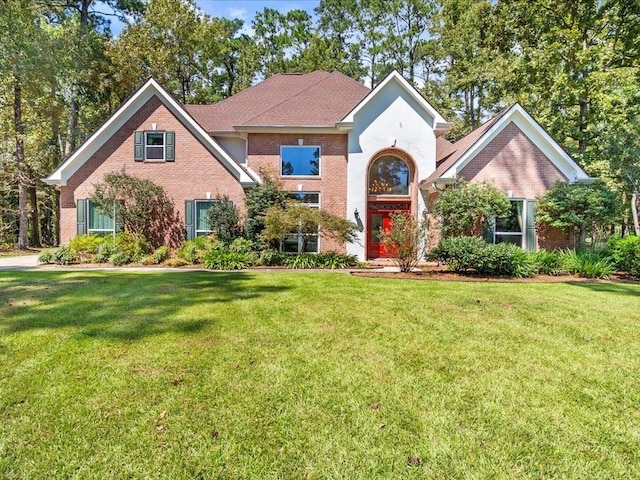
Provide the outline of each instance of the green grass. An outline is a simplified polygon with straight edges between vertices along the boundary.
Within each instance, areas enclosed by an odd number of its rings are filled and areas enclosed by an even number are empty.
[[[0,272],[0,479],[71,478],[229,479],[514,478],[640,478],[640,286],[623,284],[563,284],[449,283],[362,278],[334,273],[212,273],[204,272],[134,273],[102,272]],[[421,465],[407,465],[408,456],[419,456]]]

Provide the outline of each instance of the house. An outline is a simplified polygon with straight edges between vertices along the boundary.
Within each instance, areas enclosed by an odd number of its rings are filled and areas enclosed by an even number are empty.
[[[533,222],[534,201],[557,181],[572,182],[589,180],[588,176],[521,106],[515,104],[452,145],[441,136],[452,126],[405,80],[395,71],[372,90],[338,72],[317,71],[309,74],[278,74],[215,105],[182,105],[151,78],[130,98],[53,173],[44,182],[61,187],[61,242],[67,242],[77,234],[114,231],[114,221],[93,207],[89,200],[94,186],[107,172],[122,171],[160,183],[174,200],[187,238],[208,233],[206,213],[217,195],[227,195],[242,212],[245,190],[262,182],[260,172],[272,172],[293,197],[315,208],[321,208],[356,222],[362,229],[358,243],[342,245],[320,237],[306,243],[309,251],[345,250],[361,259],[386,256],[380,242],[380,231],[387,226],[392,211],[405,211],[422,218],[429,215],[429,206],[441,190],[462,177],[470,181],[490,180],[513,200],[513,222],[496,222],[491,241],[507,241],[529,248],[560,245],[563,239],[537,236]],[[284,251],[296,251],[300,240],[294,232],[283,243]]]

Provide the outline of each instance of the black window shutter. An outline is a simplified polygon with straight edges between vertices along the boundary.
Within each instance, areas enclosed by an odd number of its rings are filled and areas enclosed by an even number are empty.
[[[189,240],[193,239],[195,237],[194,214],[194,200],[185,200],[185,219],[186,239]]]
[[[175,161],[175,131],[165,131],[165,161],[171,162]]]
[[[87,216],[86,207],[87,199],[78,199],[76,203],[77,225],[77,235],[83,235],[87,233]]]
[[[142,131],[135,131],[134,134],[134,161],[144,161],[144,149],[143,138],[144,136]]]

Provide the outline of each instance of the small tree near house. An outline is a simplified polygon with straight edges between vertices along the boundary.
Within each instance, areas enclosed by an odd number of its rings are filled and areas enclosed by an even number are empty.
[[[240,226],[240,217],[236,207],[230,200],[228,195],[217,195],[215,201],[207,213],[207,220],[212,233],[222,242],[226,245],[231,244],[234,240],[242,235],[242,230]]]
[[[424,255],[427,244],[428,236],[428,225],[424,222],[417,221],[411,214],[402,212],[390,214],[391,220],[391,225],[388,230],[384,230],[381,234],[381,240],[388,254],[395,262],[401,272],[410,272],[414,270],[420,260]]]
[[[508,216],[511,206],[510,201],[504,193],[495,187],[484,182],[473,183],[460,180],[453,186],[443,191],[433,205],[434,212],[442,217],[441,238],[463,236],[482,237],[487,222],[494,218]]]
[[[563,232],[567,238],[573,239],[575,248],[580,247],[583,240],[586,236],[591,236],[592,246],[596,241],[600,233],[621,217],[621,203],[618,194],[610,189],[601,181],[590,183],[579,183],[567,184],[563,182],[559,182],[544,195],[537,200],[536,225],[543,229],[549,227],[555,228]]]
[[[275,205],[268,209],[264,218],[264,229],[261,234],[261,238],[268,242],[282,242],[287,235],[294,233],[302,237],[302,241],[298,248],[298,253],[303,253],[310,238],[318,235],[341,242],[353,242],[357,238],[358,228],[355,223],[325,211],[309,207],[300,203],[291,201],[286,203],[284,207]]]
[[[178,246],[183,236],[183,230],[172,199],[168,197],[163,187],[147,179],[143,179],[121,171],[106,173],[102,181],[94,185],[95,191],[90,200],[98,206],[101,210],[109,215],[115,215],[116,221],[121,223],[125,231],[143,236],[155,247],[165,244]]]

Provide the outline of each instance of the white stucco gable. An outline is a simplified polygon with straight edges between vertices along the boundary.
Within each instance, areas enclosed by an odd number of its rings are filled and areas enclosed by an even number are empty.
[[[363,260],[365,256],[368,189],[367,182],[369,165],[380,151],[385,150],[385,154],[393,154],[394,148],[400,156],[408,155],[413,161],[412,169],[416,169],[417,178],[426,178],[436,169],[436,138],[452,126],[399,74],[393,71],[336,126],[348,131],[348,149],[347,210],[349,217],[353,219],[356,210],[360,213],[364,228],[360,240],[360,245],[351,243],[348,247],[349,253],[356,255]],[[424,200],[419,193],[417,182],[413,187],[412,197],[417,203],[413,209],[416,213],[425,209]]]
[[[87,161],[137,112],[154,96],[158,97],[165,106],[188,127],[191,132],[212,154],[219,161],[226,167],[243,186],[256,185],[256,180],[235,161],[186,111],[181,104],[177,101],[152,78],[151,78],[139,89],[61,165],[48,177],[42,181],[51,185],[66,185],[68,181],[78,170]]]

